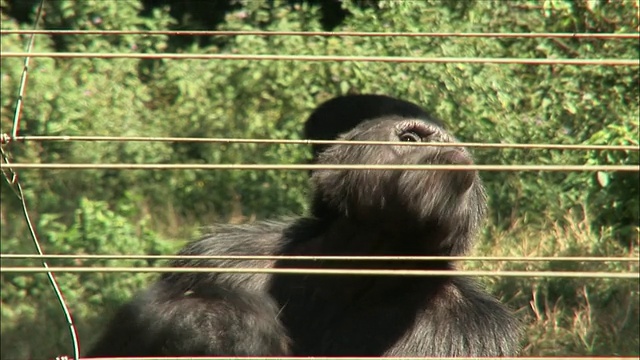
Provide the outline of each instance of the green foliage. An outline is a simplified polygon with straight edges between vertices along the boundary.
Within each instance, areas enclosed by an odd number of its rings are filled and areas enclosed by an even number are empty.
[[[146,254],[155,255],[171,253],[176,250],[175,245],[162,240],[148,227],[148,219],[133,220],[137,211],[131,206],[121,206],[115,211],[109,211],[107,203],[82,199],[70,223],[61,222],[61,216],[54,214],[41,214],[37,227],[45,253],[78,255],[121,254]],[[44,274],[26,274],[4,273],[0,282],[3,291],[0,296],[2,300],[1,322],[2,359],[50,358],[52,352],[71,354],[70,339],[60,307]],[[89,344],[97,334],[95,330],[105,325],[111,311],[150,281],[148,276],[141,274],[123,276],[116,273],[60,273],[55,276],[67,303],[71,310],[83,344]],[[50,266],[106,266],[111,267],[134,266],[153,266],[156,262],[144,260],[101,260],[81,259],[57,260],[48,261]],[[33,247],[26,237],[3,239],[3,253],[8,249],[16,253],[33,253]],[[28,265],[38,266],[36,261],[3,260],[2,266]],[[33,338],[38,339],[38,346],[33,346]]]
[[[599,172],[590,176],[588,183],[589,189],[587,202],[598,215],[594,221],[594,226],[611,226],[615,229],[613,236],[624,243],[635,237],[637,239],[640,214],[640,192],[639,187],[640,177],[638,172],[623,173],[619,172]],[[636,115],[632,120],[617,124],[611,124],[594,134],[588,142],[600,144],[625,145],[632,145],[638,147],[639,143],[638,139],[640,115],[636,106]],[[591,153],[587,155],[586,164],[613,164],[636,165],[640,162],[638,151],[624,153],[620,152],[609,152]]]
[[[351,93],[382,93],[414,101],[440,116],[461,140],[479,142],[638,145],[640,89],[638,67],[593,66],[320,62],[104,59],[37,59],[31,60],[20,133],[28,135],[182,136],[228,138],[301,138],[302,123],[317,104],[336,95]],[[155,234],[186,239],[193,235],[195,225],[303,213],[307,203],[307,173],[302,171],[47,171],[25,170],[19,172],[29,205],[48,252],[79,254],[138,253],[171,253]],[[482,174],[488,189],[492,219],[480,246],[488,256],[508,248],[512,255],[531,256],[519,244],[550,247],[546,254],[556,254],[550,243],[574,255],[583,255],[605,242],[608,254],[618,256],[638,245],[640,190],[638,173],[488,172]],[[411,56],[420,57],[572,58],[639,59],[637,40],[410,37],[343,37],[255,36],[215,37],[194,43],[190,38],[160,36],[55,35],[37,36],[34,51],[118,52],[169,52],[251,54]],[[428,0],[424,1],[343,1],[345,17],[333,31],[477,32],[638,32],[637,1],[450,1]],[[309,155],[307,147],[292,145],[225,144],[150,142],[36,142],[8,146],[16,161],[32,162],[125,163],[246,163],[287,164],[304,163]],[[68,348],[62,317],[43,276],[2,274],[2,358],[49,357]],[[203,19],[196,20],[186,7],[153,7],[143,1],[59,1],[47,1],[43,28],[95,30],[167,30],[179,26],[202,28]],[[328,2],[233,1],[224,6],[226,15],[218,30],[322,31]],[[58,276],[86,342],[100,325],[102,308],[110,311],[144,283],[144,277],[103,274]],[[505,279],[490,286],[522,307],[542,292],[551,304],[561,304],[564,311],[551,314],[545,321],[569,324],[572,311],[582,314],[584,303],[564,302],[569,297],[588,299],[597,311],[606,311],[606,298],[630,289],[615,282],[594,282],[584,297],[579,283],[554,281],[536,283],[531,292],[520,291],[525,284]],[[479,164],[639,164],[638,151],[476,150],[475,155]],[[532,321],[527,354],[603,354],[616,352],[621,338],[639,336],[631,326],[605,337],[606,327],[594,324],[588,337],[560,326],[565,341],[554,353],[546,343],[561,335],[533,331],[546,325]],[[17,202],[6,181],[1,186],[2,253],[32,252]],[[23,60],[3,57],[1,65],[1,132],[10,132]],[[590,216],[579,229],[589,235],[572,242],[548,229],[572,225],[566,214],[581,208]],[[28,37],[8,35],[0,39],[3,51],[23,51]],[[32,28],[33,24],[21,21],[2,10],[2,29]],[[34,335],[47,339],[47,344],[30,345]],[[607,338],[604,348],[588,345],[601,338]],[[16,5],[2,1],[3,9]],[[539,230],[513,233],[513,229]]]

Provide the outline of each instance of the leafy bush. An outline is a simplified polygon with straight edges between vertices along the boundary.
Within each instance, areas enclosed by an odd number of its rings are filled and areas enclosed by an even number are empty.
[[[154,255],[171,253],[177,248],[170,243],[163,240],[147,226],[148,219],[134,221],[136,210],[131,207],[121,207],[115,212],[108,209],[108,205],[103,202],[81,199],[78,209],[74,212],[73,221],[69,224],[62,223],[58,214],[42,214],[37,225],[45,253],[78,255],[123,254],[137,255],[142,254]],[[3,290],[0,296],[3,304],[1,312],[2,326],[2,358],[9,359],[49,358],[56,354],[71,354],[70,339],[60,307],[44,274],[3,273],[0,284]],[[56,275],[60,288],[71,311],[84,344],[90,343],[116,307],[129,298],[149,281],[149,276],[142,274],[126,275],[115,273],[61,273]],[[155,262],[144,260],[99,260],[85,259],[57,260],[48,261],[50,266],[105,266],[112,267],[135,266],[154,266]],[[3,254],[7,248],[16,253],[32,253],[33,246],[29,244],[28,237],[3,239]],[[19,260],[4,260],[2,266],[15,265]],[[30,261],[30,265],[39,266],[36,262]],[[25,260],[20,260],[21,265],[26,265]],[[32,339],[38,339],[36,347]]]
[[[462,140],[479,142],[638,145],[640,82],[637,67],[597,66],[319,62],[108,59],[54,59],[32,58],[20,132],[27,135],[185,136],[243,138],[300,138],[303,121],[317,104],[336,95],[350,93],[382,93],[417,102],[440,116]],[[159,238],[192,238],[195,225],[221,221],[235,222],[305,212],[308,189],[306,171],[116,171],[108,170],[52,171],[22,170],[19,175],[48,253],[172,253]],[[318,31],[333,23],[336,31],[535,32],[633,32],[638,31],[637,2],[571,1],[392,1],[342,2],[343,9],[336,12],[334,2],[302,1],[230,1],[219,5],[225,20],[213,19],[219,30]],[[479,250],[488,256],[506,251],[517,256],[530,256],[531,247],[547,253],[590,254],[603,245],[609,255],[635,254],[638,243],[640,192],[638,173],[484,172],[492,216]],[[364,55],[434,57],[565,58],[639,59],[637,40],[410,37],[338,37],[258,36],[212,37],[195,42],[192,37],[80,35],[38,35],[34,51],[231,53],[235,54]],[[529,283],[504,279],[488,283],[501,297],[527,309],[522,312],[532,320],[526,354],[583,354],[638,353],[632,347],[619,348],[621,339],[639,338],[633,326],[609,334],[605,324],[610,301],[628,293],[632,305],[639,295],[625,283],[593,281],[583,295],[583,283],[553,280]],[[293,145],[226,144],[149,142],[32,142],[8,146],[16,161],[99,163],[250,163],[285,164],[304,163],[310,154],[305,147]],[[62,318],[43,277],[2,273],[2,358],[48,356],[68,350]],[[192,2],[115,1],[47,1],[43,28],[98,30],[158,30],[208,27]],[[84,341],[99,328],[102,309],[112,310],[145,282],[145,277],[110,274],[59,275]],[[639,164],[638,151],[474,150],[480,164]],[[2,182],[1,237],[3,253],[31,252],[23,222],[18,220],[19,206],[8,185]],[[22,66],[22,59],[2,58],[1,132],[10,132]],[[32,28],[32,17],[18,16],[30,3],[34,11],[38,2],[2,1],[2,29]],[[601,320],[572,333],[573,314],[585,314],[586,301]],[[3,51],[22,51],[27,37],[8,35],[0,39]],[[535,314],[542,293],[549,304],[562,304],[562,311],[548,311],[545,320]],[[588,214],[571,242],[561,229],[573,227],[575,211]],[[548,344],[561,335],[565,341],[553,353]],[[561,324],[557,333],[543,331],[551,323]],[[629,312],[630,323],[637,322],[638,312]],[[35,334],[47,342],[31,344]],[[594,347],[594,339],[606,339],[602,346]]]

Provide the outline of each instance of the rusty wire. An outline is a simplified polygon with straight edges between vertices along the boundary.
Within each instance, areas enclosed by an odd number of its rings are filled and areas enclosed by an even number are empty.
[[[432,32],[370,32],[348,31],[341,32],[319,31],[257,31],[181,30],[61,30],[47,29],[43,30],[0,30],[0,35],[26,35],[30,34],[41,35],[136,35],[151,36],[160,35],[183,36],[295,36],[312,37],[316,36],[331,37],[418,37],[431,38],[435,37],[468,38],[544,38],[556,39],[561,38],[586,39],[640,39],[640,33],[511,33],[507,32],[499,33],[492,32],[482,33]]]
[[[640,273],[636,272],[579,271],[542,271],[490,270],[418,270],[396,269],[390,270],[384,269],[348,269],[326,268],[259,268],[199,267],[166,267],[98,266],[94,267],[72,266],[62,266],[43,268],[24,266],[0,266],[0,273],[41,273],[45,272],[66,273],[203,273],[241,273],[274,274],[319,275],[350,275],[373,276],[455,276],[478,277],[484,276],[541,278],[601,278],[624,279],[640,279]]]
[[[15,141],[20,142],[136,142],[173,142],[180,143],[191,142],[195,143],[242,144],[270,144],[312,145],[316,144],[329,145],[346,145],[350,146],[363,145],[408,146],[453,147],[463,147],[489,149],[511,149],[562,150],[595,150],[624,151],[640,151],[640,145],[603,145],[581,144],[554,144],[494,143],[462,142],[435,143],[431,142],[369,141],[351,140],[319,140],[273,139],[239,138],[180,137],[136,136],[37,136],[27,135],[5,138],[3,142]]]
[[[38,52],[32,54],[29,47],[27,52],[2,52],[0,58],[25,57],[25,78],[29,58],[183,59],[226,60],[341,61],[411,63],[460,63],[555,65],[640,66],[640,59],[529,59],[507,58],[414,57],[283,55],[259,54],[181,54],[67,53]],[[238,272],[355,275],[460,276],[562,277],[638,279],[640,275],[636,272],[498,271],[481,271],[322,269],[275,269],[143,267],[50,267],[43,262],[44,268],[22,267],[0,267],[2,273],[46,273],[53,276],[53,272],[81,273],[104,272]],[[370,32],[230,31],[158,31],[116,30],[112,31],[92,30],[0,30],[0,35],[31,35],[31,42],[34,35],[130,35],[254,36],[413,37],[526,38],[624,39],[640,39],[639,33],[617,34],[533,33],[415,33],[393,32],[388,33]],[[8,163],[8,156],[1,165],[2,170],[27,169],[202,169],[248,169],[257,170],[268,169],[297,170],[324,168],[360,168],[356,166],[308,165],[221,164],[217,165],[187,164],[48,164]],[[19,122],[15,120],[11,136],[3,136],[2,144],[14,141],[179,141],[235,143],[274,143],[325,144],[346,143],[342,141],[284,140],[258,139],[214,139],[142,137],[18,136]],[[401,166],[396,169],[515,171],[639,171],[639,165],[608,165],[596,166],[574,165],[471,165],[467,166]],[[606,257],[545,257],[529,258],[499,257],[382,257],[367,256],[354,258],[358,260],[388,260],[444,258],[452,260],[533,261],[604,261],[638,262],[638,258]],[[571,150],[610,150],[639,151],[638,146],[614,145],[511,144],[493,144],[461,143],[461,146],[484,148],[515,148]],[[41,254],[0,254],[3,259],[159,259],[192,258],[183,256],[120,255],[47,255]],[[355,257],[208,256],[194,258],[245,259],[277,260],[284,258],[308,258],[305,260],[347,260]],[[520,357],[507,359],[536,360],[550,359],[577,360],[596,359],[587,357]],[[19,119],[21,103],[25,88],[24,81],[21,85],[15,119]],[[164,359],[220,359],[217,357],[168,357]],[[633,357],[598,357],[597,359],[631,359]],[[342,357],[341,360],[372,359],[361,357]],[[242,357],[242,359],[269,359],[266,357]],[[295,357],[277,357],[284,360],[300,359]],[[74,358],[79,359],[76,341]],[[101,358],[105,360],[123,360],[123,358]],[[385,166],[379,169],[393,169],[397,167]],[[367,169],[376,168],[368,165],[362,165]],[[434,359],[425,357],[415,358],[411,359]],[[385,141],[383,145],[395,145]],[[449,147],[458,144],[442,144]],[[141,360],[149,360],[152,358],[137,358]],[[74,329],[69,315],[70,326]],[[16,177],[13,182],[19,184]]]
[[[536,58],[489,58],[467,57],[417,57],[395,56],[354,56],[332,55],[290,55],[268,54],[228,54],[166,53],[104,53],[82,52],[35,52],[28,55],[34,58],[56,58],[60,59],[83,58],[110,59],[146,59],[201,60],[241,60],[264,61],[293,61],[326,62],[330,61],[341,62],[371,62],[394,63],[461,63],[484,64],[510,64],[533,65],[568,65],[585,66],[589,65],[602,66],[640,66],[640,59],[558,59]],[[0,58],[8,58],[23,57],[28,54],[24,52],[1,52]]]
[[[317,360],[367,360],[382,359],[379,357],[294,357],[288,356],[266,357],[235,357],[231,356],[219,357],[189,357],[138,357],[134,358],[112,357],[90,358],[82,358],[79,360],[172,360],[218,360],[222,359],[245,360],[298,360],[302,359]],[[613,359],[625,360],[638,359],[638,357],[621,356],[577,357],[573,356],[549,357],[525,357],[499,357],[503,360],[615,360]],[[491,359],[497,358],[477,357],[384,357],[385,360],[468,360]],[[63,357],[60,357],[55,360],[68,360]]]
[[[515,256],[321,256],[299,255],[157,255],[135,254],[45,254],[0,254],[0,259],[17,260],[51,259],[62,260],[66,259],[85,260],[210,260],[275,260],[326,261],[360,260],[383,261],[483,261],[530,262],[541,262],[545,261],[556,262],[640,262],[640,258],[634,257],[611,257],[589,256],[557,256],[552,257],[544,256],[523,257]]]
[[[352,165],[338,164],[217,164],[149,163],[13,163],[10,165],[0,164],[0,169],[10,168],[17,169],[77,170],[93,170],[97,169],[124,170],[374,170],[437,171],[467,171],[471,170],[484,171],[531,171],[576,172],[618,171],[629,172],[640,172],[640,165],[479,165],[475,164],[471,165],[381,165],[356,164]]]
[[[112,357],[88,358],[82,358],[79,360],[218,360],[222,359],[245,360],[298,360],[302,359],[317,360],[378,360],[382,358],[378,357],[293,357],[289,356],[267,357],[231,357],[227,356],[223,357],[189,357],[138,357],[134,358]],[[616,359],[621,360],[625,360],[638,359],[638,357],[621,356],[577,357],[573,356],[547,357],[538,357],[524,356],[522,357],[501,357],[498,359],[507,360],[612,360]],[[479,357],[384,357],[385,360],[469,360],[492,359],[497,358]],[[68,360],[63,357],[59,357],[55,360]]]

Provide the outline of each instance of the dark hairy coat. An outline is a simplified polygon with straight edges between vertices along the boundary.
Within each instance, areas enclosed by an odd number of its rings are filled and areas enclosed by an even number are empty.
[[[322,275],[212,272],[208,273],[170,273],[164,275],[148,289],[122,308],[89,355],[134,356],[183,355],[402,356],[514,356],[519,348],[520,325],[508,309],[482,289],[473,279],[451,276]],[[486,212],[486,200],[482,183],[476,171],[396,170],[317,170],[312,173],[313,195],[310,215],[290,221],[221,227],[182,250],[181,255],[337,255],[365,256],[376,255],[465,255],[471,246]],[[424,146],[334,145],[317,153],[317,162],[327,164],[409,165],[414,164],[472,164],[472,157],[465,148]],[[422,269],[455,270],[449,261],[293,260],[202,260],[184,259],[173,262],[176,267],[196,266],[250,268]],[[384,116],[359,123],[340,137],[346,140],[363,140],[445,143],[457,141],[436,121],[400,116]]]

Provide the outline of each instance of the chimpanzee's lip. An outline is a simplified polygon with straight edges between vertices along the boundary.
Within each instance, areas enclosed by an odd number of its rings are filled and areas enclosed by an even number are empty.
[[[472,165],[473,161],[469,153],[463,149],[453,148],[443,148],[440,155],[445,162],[456,165],[458,164],[463,165]]]

